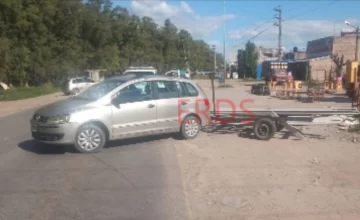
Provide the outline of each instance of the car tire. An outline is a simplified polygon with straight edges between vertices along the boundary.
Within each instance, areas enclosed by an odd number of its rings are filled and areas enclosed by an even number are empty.
[[[187,116],[182,122],[180,128],[180,135],[181,139],[186,139],[184,140],[192,139],[196,138],[200,132],[201,128],[201,123],[199,119],[197,117],[193,116]]]
[[[98,152],[105,146],[106,142],[106,136],[104,131],[99,127],[93,124],[86,124],[79,128],[75,136],[75,141],[74,145],[77,150],[81,153],[96,153]]]
[[[78,88],[74,88],[71,93],[74,95],[77,95],[80,91]]]

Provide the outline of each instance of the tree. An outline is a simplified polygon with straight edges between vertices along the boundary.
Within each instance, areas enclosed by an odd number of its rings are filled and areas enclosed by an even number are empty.
[[[244,60],[245,77],[249,77],[256,78],[256,72],[258,61],[259,56],[257,51],[256,49],[256,45],[252,42],[248,41],[245,46],[244,56],[245,62]]]
[[[245,78],[246,74],[245,73],[245,50],[241,49],[239,49],[237,55],[237,60],[238,68],[237,66],[239,77],[241,78]]]
[[[332,54],[331,57],[332,60],[336,66],[335,73],[336,71],[336,77],[340,77],[342,74],[343,66],[347,65],[346,64],[344,61],[344,55],[341,55],[341,56],[338,54]]]
[[[0,4],[0,80],[15,86],[36,86],[46,83],[58,83],[67,77],[83,74],[85,69],[95,68],[100,69],[106,69],[110,72],[122,72],[131,65],[138,65],[155,66],[160,74],[172,69],[185,68],[185,62],[187,59],[190,70],[213,71],[213,53],[209,45],[201,40],[195,40],[188,31],[179,29],[167,18],[162,26],[157,25],[152,18],[131,15],[125,7],[112,7],[111,0],[50,0],[46,1],[12,0],[2,0]],[[224,59],[222,55],[217,54],[217,63],[223,63]]]

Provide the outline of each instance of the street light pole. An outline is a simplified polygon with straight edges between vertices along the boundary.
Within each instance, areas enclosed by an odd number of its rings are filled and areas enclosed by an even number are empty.
[[[217,67],[216,62],[216,46],[214,45],[212,45],[212,49],[214,53],[214,73],[216,73],[216,68],[217,70],[216,65]]]
[[[357,26],[356,29],[356,40],[355,51],[356,49],[355,54],[355,60],[358,61],[358,46],[359,32],[359,26]]]
[[[225,0],[223,0],[223,12],[224,10],[223,14],[224,18],[223,16],[223,31],[224,37],[223,42],[224,46],[223,44],[224,61],[224,82],[225,84],[225,80],[227,76],[226,69],[226,31],[225,20],[226,10],[225,5],[226,7],[225,2]]]

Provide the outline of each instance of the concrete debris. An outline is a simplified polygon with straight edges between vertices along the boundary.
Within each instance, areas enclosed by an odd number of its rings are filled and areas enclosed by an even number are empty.
[[[311,161],[308,161],[312,164],[318,164],[320,162],[316,159],[318,158],[316,158],[312,159]]]
[[[359,124],[359,122],[356,118],[350,117],[344,117],[342,121],[338,124],[340,128],[338,129],[344,130],[348,130],[346,129],[353,128],[355,126]]]

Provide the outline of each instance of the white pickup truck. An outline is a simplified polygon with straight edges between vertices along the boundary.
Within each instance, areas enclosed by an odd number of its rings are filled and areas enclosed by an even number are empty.
[[[157,74],[157,70],[154,67],[150,66],[146,66],[148,67],[130,67],[125,71],[124,71],[123,75],[132,74],[136,75],[140,77],[146,75],[155,75]]]

